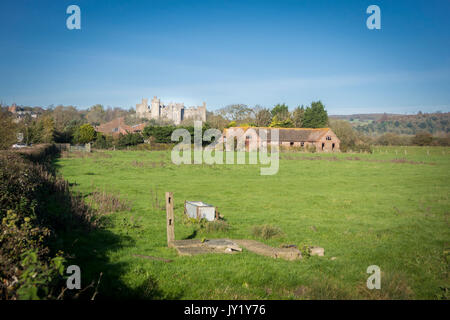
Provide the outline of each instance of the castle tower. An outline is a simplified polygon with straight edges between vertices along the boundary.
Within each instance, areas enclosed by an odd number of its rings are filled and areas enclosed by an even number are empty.
[[[198,108],[200,109],[199,110],[202,121],[206,122],[206,102],[203,102],[202,106]]]
[[[155,96],[154,96],[151,102],[151,118],[157,120],[160,118],[160,99],[159,99]]]
[[[141,104],[136,104],[136,112],[137,116],[141,118],[145,118],[147,117],[148,107],[148,100],[147,98],[143,98]]]

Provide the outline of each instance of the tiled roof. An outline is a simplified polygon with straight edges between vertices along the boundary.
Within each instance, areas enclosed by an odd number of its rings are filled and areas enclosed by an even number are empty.
[[[254,129],[259,136],[261,128],[262,129],[266,130],[267,136],[267,140],[271,142],[271,131],[275,129],[279,129],[279,142],[314,142],[320,140],[331,128],[283,128],[261,127],[232,127],[228,129],[241,129],[245,132],[249,129]],[[227,133],[227,129],[224,129],[224,135],[228,134]]]
[[[111,134],[116,135],[121,133],[124,134],[141,131],[145,128],[145,123],[140,124],[132,126],[126,125],[123,117],[118,118],[112,120],[112,121],[102,124],[96,127],[95,130],[102,133],[107,134]]]

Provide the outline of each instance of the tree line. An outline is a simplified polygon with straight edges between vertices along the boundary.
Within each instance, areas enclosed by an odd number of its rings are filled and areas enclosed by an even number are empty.
[[[157,143],[170,143],[170,136],[175,128],[184,128],[193,133],[193,119],[185,119],[179,126],[167,121],[159,121],[137,118],[136,114],[134,109],[125,110],[120,108],[106,108],[97,104],[86,110],[80,110],[72,106],[59,106],[46,109],[21,107],[23,109],[39,112],[39,117],[34,118],[29,114],[20,117],[20,121],[4,107],[0,107],[0,149],[8,148],[17,141],[17,133],[21,133],[23,143],[30,144],[58,142],[63,143],[81,144],[92,142],[94,148],[122,148],[142,144],[145,140]],[[284,103],[277,104],[271,108],[265,108],[258,105],[251,107],[244,104],[233,104],[212,112],[207,112],[207,118],[203,128],[216,128],[220,130],[233,126],[245,126],[283,128],[310,128],[331,127],[341,141],[341,150],[367,150],[369,145],[375,144],[384,145],[448,145],[448,120],[449,114],[419,114],[415,116],[408,116],[392,117],[384,115],[371,122],[371,126],[388,126],[393,121],[395,127],[395,121],[415,121],[419,123],[439,123],[446,131],[439,131],[441,135],[433,136],[429,133],[425,136],[426,130],[417,130],[414,135],[406,135],[387,132],[374,136],[354,124],[353,119],[339,120],[329,117],[324,105],[321,101],[316,101],[307,106],[299,106],[290,111],[288,106]],[[146,122],[147,125],[142,133],[121,134],[114,137],[96,132],[94,126],[108,122],[119,117],[123,117],[126,124],[131,125]]]

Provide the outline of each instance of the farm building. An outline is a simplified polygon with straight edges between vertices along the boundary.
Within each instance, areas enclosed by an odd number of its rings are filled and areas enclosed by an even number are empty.
[[[131,133],[142,132],[145,126],[145,124],[140,124],[132,126],[126,125],[123,117],[121,117],[95,127],[95,130],[104,134],[109,135],[114,135],[112,136],[119,135],[120,133],[124,134]]]
[[[247,149],[252,149],[253,146],[258,146],[266,144],[272,144],[276,143],[283,147],[302,147],[306,148],[314,146],[318,152],[334,152],[340,150],[340,141],[334,132],[329,128],[281,128],[259,127],[232,127],[224,130],[223,136],[225,141],[228,139],[236,137],[238,139],[244,135],[245,135],[245,144]],[[277,129],[279,133],[278,141],[272,141],[272,130]]]

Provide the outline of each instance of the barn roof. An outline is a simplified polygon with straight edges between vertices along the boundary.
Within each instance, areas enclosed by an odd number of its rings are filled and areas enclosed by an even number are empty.
[[[145,123],[131,126],[126,125],[125,122],[124,117],[120,117],[120,118],[113,119],[112,121],[102,124],[96,127],[95,128],[96,131],[101,132],[105,134],[111,134],[116,135],[121,133],[124,134],[135,132],[142,131],[145,126]]]
[[[249,129],[254,129],[259,136],[261,129],[266,130],[267,136],[267,140],[271,142],[271,131],[275,129],[279,129],[279,142],[314,142],[320,140],[327,132],[331,130],[330,128],[284,128],[262,127],[232,127],[228,129],[241,129],[245,132]],[[227,135],[227,129],[224,129],[224,134]]]

